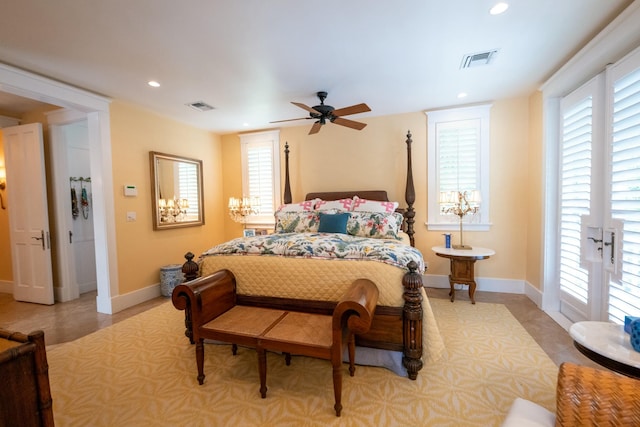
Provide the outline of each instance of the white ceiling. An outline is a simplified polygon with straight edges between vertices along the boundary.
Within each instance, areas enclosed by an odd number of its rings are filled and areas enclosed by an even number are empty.
[[[119,100],[130,102],[183,122],[220,133],[275,127],[270,121],[307,116],[305,111],[289,103],[294,100],[310,106],[317,105],[316,91],[328,91],[327,104],[340,108],[365,101],[373,111],[348,117],[353,120],[375,116],[420,111],[524,95],[532,92],[633,0],[507,0],[511,7],[502,15],[492,16],[487,12],[497,0],[400,0],[393,2],[378,0],[327,0],[320,2],[297,0],[24,0],[3,2],[0,15],[0,61]],[[497,56],[491,65],[460,70],[463,55],[499,48]],[[200,100],[215,107],[213,111],[199,112],[185,105]],[[149,80],[158,80],[162,87],[154,89],[146,85]],[[0,97],[0,110],[7,110],[7,97]],[[456,97],[461,91],[469,93],[463,101]],[[305,124],[298,120],[288,124]]]

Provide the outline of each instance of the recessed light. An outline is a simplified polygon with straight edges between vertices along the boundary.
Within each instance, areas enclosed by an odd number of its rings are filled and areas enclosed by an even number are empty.
[[[509,7],[508,3],[502,2],[498,2],[500,3],[496,3],[490,10],[489,13],[492,15],[498,15],[504,13]]]
[[[154,80],[148,82],[148,85],[155,88],[160,87],[160,83],[156,81],[152,81]]]
[[[457,98],[461,99],[467,97],[468,94],[465,92],[460,92],[457,96]]]

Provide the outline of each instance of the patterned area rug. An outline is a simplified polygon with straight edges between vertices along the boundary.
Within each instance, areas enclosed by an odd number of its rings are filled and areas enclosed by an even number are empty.
[[[335,417],[331,368],[330,362],[303,357],[293,357],[291,366],[286,366],[282,356],[268,353],[267,399],[260,399],[256,355],[254,350],[240,348],[236,357],[231,355],[230,346],[209,344],[205,348],[205,384],[199,387],[196,378],[195,351],[183,334],[183,312],[175,310],[170,302],[82,338],[48,350],[48,357],[56,426],[398,426],[499,426],[515,398],[520,396],[554,410],[555,386],[558,368],[503,305],[483,303],[470,304],[432,298],[431,303],[447,349],[439,361],[423,368],[415,382],[382,368],[358,366],[355,377],[349,377],[345,367],[342,417]]]

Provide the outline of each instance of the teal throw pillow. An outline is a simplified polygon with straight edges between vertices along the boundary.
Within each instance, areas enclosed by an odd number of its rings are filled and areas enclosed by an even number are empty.
[[[351,213],[345,213],[327,214],[322,212],[318,215],[320,215],[318,232],[331,233],[338,233],[347,234],[346,226]]]

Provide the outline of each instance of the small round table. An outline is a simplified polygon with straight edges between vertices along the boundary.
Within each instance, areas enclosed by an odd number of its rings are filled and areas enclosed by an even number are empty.
[[[636,352],[631,345],[629,334],[624,332],[624,326],[608,322],[598,321],[582,321],[573,324],[569,329],[569,333],[573,340],[576,348],[587,357],[601,365],[619,373],[636,378],[640,378],[640,352]]]
[[[474,247],[471,249],[459,249],[447,248],[443,246],[436,246],[431,248],[438,256],[450,259],[450,273],[449,278],[451,303],[455,301],[455,295],[454,284],[456,283],[469,286],[469,296],[472,304],[475,304],[474,296],[476,288],[476,284],[474,276],[474,265],[477,260],[486,259],[495,254],[495,250],[479,247]]]

